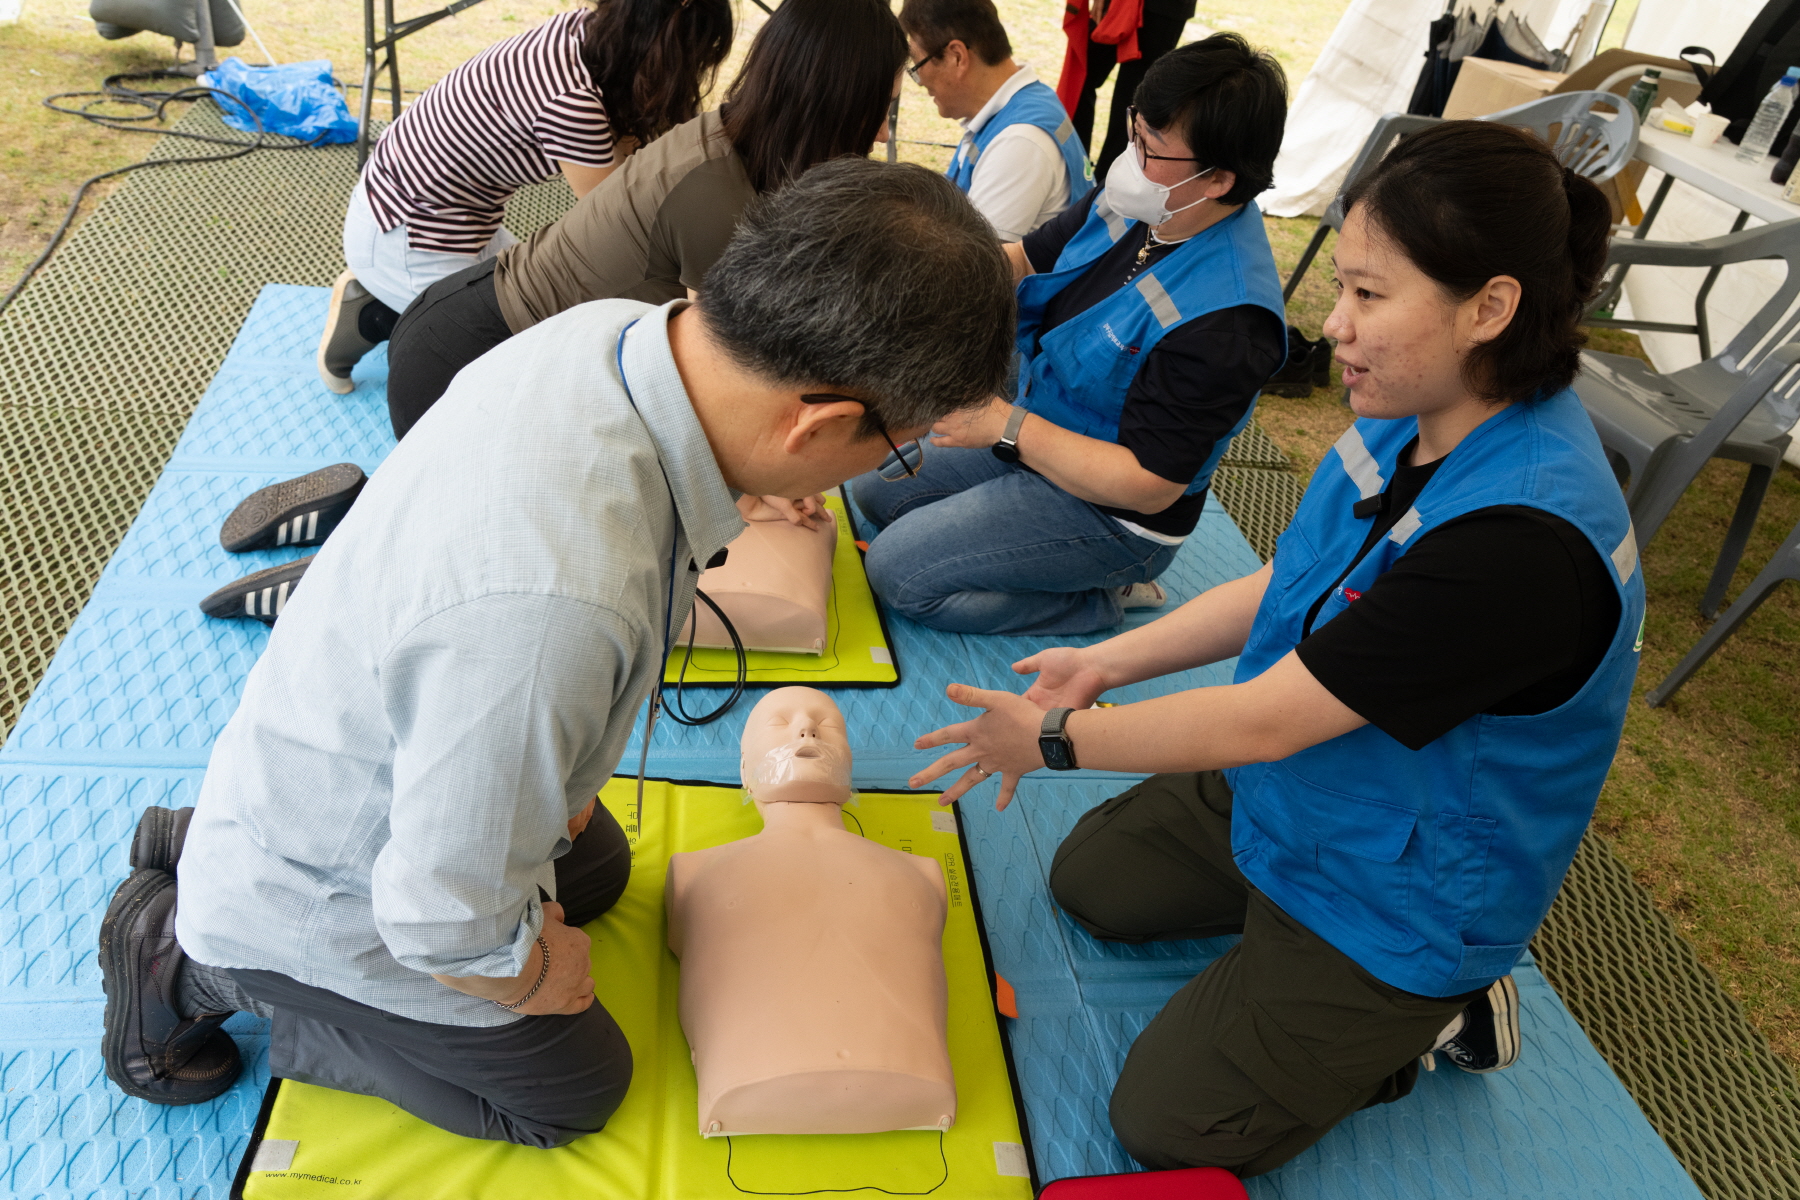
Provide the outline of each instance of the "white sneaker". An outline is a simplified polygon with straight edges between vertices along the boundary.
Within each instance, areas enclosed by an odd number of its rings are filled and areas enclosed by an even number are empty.
[[[1122,608],[1127,610],[1160,608],[1165,604],[1168,598],[1166,591],[1156,582],[1144,582],[1128,585],[1118,591],[1118,600]]]

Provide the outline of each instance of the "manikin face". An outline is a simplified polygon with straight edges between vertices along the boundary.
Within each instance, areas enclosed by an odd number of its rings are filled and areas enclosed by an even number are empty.
[[[845,803],[849,798],[852,757],[843,716],[829,696],[813,688],[789,687],[775,690],[762,699],[748,715],[742,740],[740,769],[743,785],[757,803]]]

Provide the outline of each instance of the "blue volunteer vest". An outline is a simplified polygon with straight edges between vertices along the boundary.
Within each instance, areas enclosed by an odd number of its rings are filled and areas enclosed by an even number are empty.
[[[1068,177],[1068,203],[1075,203],[1091,186],[1092,171],[1082,144],[1054,91],[1042,82],[1034,80],[1020,89],[983,125],[982,129],[959,145],[946,174],[959,189],[967,193],[972,183],[976,162],[989,143],[1009,126],[1024,123],[1041,129],[1052,138],[1061,153]]]
[[[1235,682],[1256,678],[1300,642],[1307,610],[1330,589],[1313,629],[1339,614],[1427,532],[1459,515],[1494,505],[1524,505],[1562,517],[1582,532],[1611,565],[1623,612],[1607,654],[1577,696],[1539,716],[1474,716],[1417,752],[1369,725],[1272,763],[1251,764],[1226,772],[1234,789],[1233,853],[1245,875],[1275,903],[1388,985],[1438,997],[1475,991],[1510,971],[1549,908],[1585,830],[1620,737],[1641,646],[1644,588],[1628,512],[1597,437],[1572,389],[1537,403],[1504,408],[1467,436],[1438,468],[1414,505],[1338,587],[1332,586],[1358,551],[1375,517],[1355,518],[1352,505],[1385,489],[1398,455],[1416,433],[1416,419],[1357,421],[1320,464],[1293,522],[1278,543],[1270,581],[1236,669]]]
[[[1073,432],[1116,444],[1126,393],[1144,357],[1171,329],[1207,313],[1246,304],[1262,306],[1275,315],[1285,335],[1286,323],[1280,283],[1259,210],[1254,202],[1188,240],[1112,295],[1039,337],[1038,330],[1048,301],[1077,278],[1135,225],[1110,209],[1103,190],[1096,194],[1088,218],[1062,251],[1052,272],[1027,276],[1018,288],[1019,320],[1017,346],[1022,359],[1016,404]],[[1248,424],[1255,406],[1251,403],[1231,433],[1219,439],[1212,454],[1185,491],[1189,496],[1205,488],[1232,437]]]

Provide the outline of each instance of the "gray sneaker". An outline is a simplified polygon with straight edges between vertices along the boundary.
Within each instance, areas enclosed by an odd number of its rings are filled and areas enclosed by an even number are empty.
[[[353,368],[376,344],[363,337],[359,329],[359,317],[363,308],[375,298],[346,269],[333,286],[329,310],[317,352],[317,366],[322,382],[334,393],[349,394],[355,386],[350,376]]]

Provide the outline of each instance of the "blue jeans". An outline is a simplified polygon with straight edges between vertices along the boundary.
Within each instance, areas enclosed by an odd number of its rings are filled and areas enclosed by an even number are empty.
[[[1135,535],[1093,505],[1075,497],[1033,472],[999,461],[986,449],[931,447],[917,477],[890,481],[873,472],[852,480],[848,488],[860,512],[879,529],[864,560],[873,589],[893,610],[930,627],[959,633],[1073,635],[1114,628],[1123,620],[1116,589],[1157,578],[1171,563],[1178,548]]]

